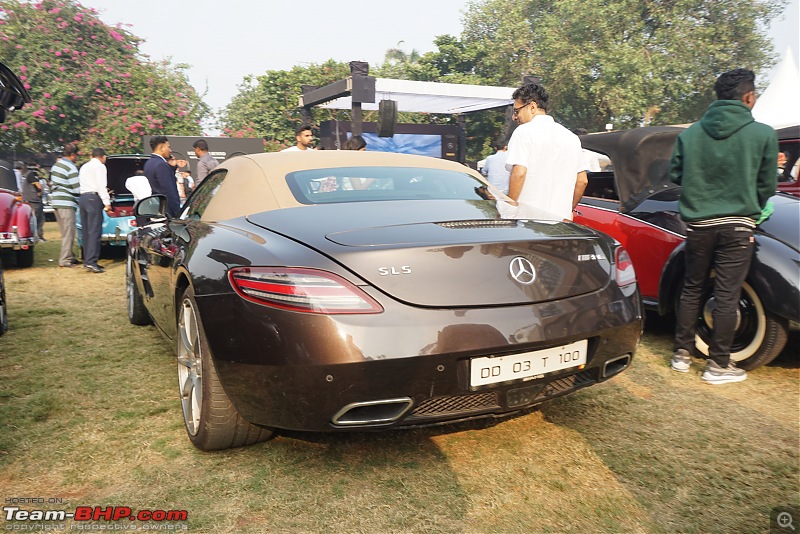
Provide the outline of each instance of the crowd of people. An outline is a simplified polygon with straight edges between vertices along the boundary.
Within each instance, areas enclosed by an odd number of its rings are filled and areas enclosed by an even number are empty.
[[[98,263],[102,241],[103,213],[112,214],[112,200],[109,189],[105,149],[92,148],[90,161],[77,168],[78,148],[73,142],[63,146],[61,156],[50,169],[49,184],[35,161],[15,163],[14,168],[18,191],[34,211],[37,221],[39,239],[44,242],[44,191],[49,189],[49,198],[61,237],[61,247],[58,259],[58,267],[71,268],[80,264],[75,253],[78,213],[80,217],[83,268],[93,273],[101,273],[105,271]],[[153,194],[163,194],[168,200],[168,213],[174,217],[189,194],[219,163],[210,154],[207,142],[201,138],[192,145],[197,159],[197,179],[192,178],[188,161],[174,158],[169,142],[165,136],[154,136],[150,141],[152,153],[144,167],[125,180],[125,186],[132,195],[135,202]]]

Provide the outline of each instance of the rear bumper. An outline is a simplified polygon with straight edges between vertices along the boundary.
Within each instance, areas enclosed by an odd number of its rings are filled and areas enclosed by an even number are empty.
[[[36,244],[37,238],[33,237],[21,237],[12,232],[0,232],[0,248],[3,248],[15,250],[25,249],[33,246]]]
[[[104,215],[101,237],[101,243],[113,246],[127,246],[127,235],[135,229],[130,222],[135,219],[129,216],[121,217],[110,217]],[[76,225],[78,231],[77,234],[79,243],[82,247],[82,235],[81,233],[82,225],[79,219]]]
[[[222,386],[241,415],[254,424],[284,429],[321,431],[429,425],[474,418],[510,415],[612,377],[629,366],[640,337],[642,319],[638,293],[625,298],[615,289],[618,298],[605,304],[601,293],[545,305],[463,310],[436,310],[411,308],[397,304],[387,305],[385,314],[364,316],[308,316],[300,321],[297,314],[246,303],[234,295],[219,295],[197,298],[200,312]],[[477,357],[515,354],[568,344],[581,339],[588,339],[588,352],[585,366],[488,386],[470,387],[470,359]]]
[[[113,233],[103,233],[101,236],[101,241],[102,243],[114,246],[127,246],[127,235],[131,230],[125,232],[118,227],[117,226]]]

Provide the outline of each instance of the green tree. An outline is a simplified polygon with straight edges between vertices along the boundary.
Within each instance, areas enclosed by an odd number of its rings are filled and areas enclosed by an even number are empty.
[[[697,120],[713,98],[712,89],[714,78],[724,71],[738,66],[762,71],[774,61],[769,40],[762,29],[785,5],[784,1],[755,0],[751,2],[728,0],[617,0],[613,2],[588,3],[577,0],[488,0],[469,4],[460,45],[463,51],[458,57],[467,61],[457,69],[501,85],[519,85],[523,74],[540,76],[551,95],[554,115],[567,126],[600,130],[605,123],[612,122],[618,128],[639,126],[646,122],[654,124],[680,123]],[[452,46],[436,54],[437,59],[453,50]]]
[[[221,113],[218,126],[224,134],[234,137],[264,137],[268,151],[278,150],[295,144],[294,129],[304,121],[297,101],[302,93],[302,85],[322,86],[345,78],[350,74],[349,64],[329,60],[322,64],[313,64],[306,66],[296,66],[287,71],[268,71],[262,75],[246,77],[239,87],[239,92]],[[349,113],[319,108],[312,110],[314,124],[326,120],[349,120]]]
[[[99,19],[95,10],[82,7],[76,0],[45,0],[33,3],[16,0],[4,0],[0,12],[0,57],[18,73],[31,94],[33,102],[14,114],[14,121],[1,126],[0,151],[35,152],[55,151],[66,142],[77,141],[84,151],[100,145],[110,152],[141,151],[142,134],[165,133],[180,135],[197,135],[200,131],[200,121],[210,111],[188,82],[185,65],[172,65],[167,62],[155,63],[147,61],[138,50],[141,40],[121,27],[111,28]]]

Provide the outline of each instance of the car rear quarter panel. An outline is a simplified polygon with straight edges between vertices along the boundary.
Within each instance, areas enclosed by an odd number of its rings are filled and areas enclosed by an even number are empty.
[[[673,250],[684,241],[682,237],[655,226],[621,213],[617,210],[618,202],[608,202],[609,208],[581,204],[574,218],[575,222],[588,226],[605,233],[616,239],[628,251],[635,268],[640,292],[643,298],[656,303],[659,295],[659,286],[662,270]]]
[[[800,322],[800,253],[777,240],[763,234],[756,234],[756,247],[747,280],[761,300],[766,311],[790,321]],[[659,313],[664,314],[674,311],[675,303],[681,287],[680,281],[684,275],[685,267],[684,244],[675,248],[666,262],[660,283],[659,301],[658,305]]]

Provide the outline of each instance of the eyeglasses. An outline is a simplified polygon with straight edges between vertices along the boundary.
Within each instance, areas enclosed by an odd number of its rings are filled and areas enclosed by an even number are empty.
[[[531,104],[529,103],[527,104],[525,104],[519,107],[514,107],[513,110],[512,117],[518,115],[520,111],[521,110]]]

